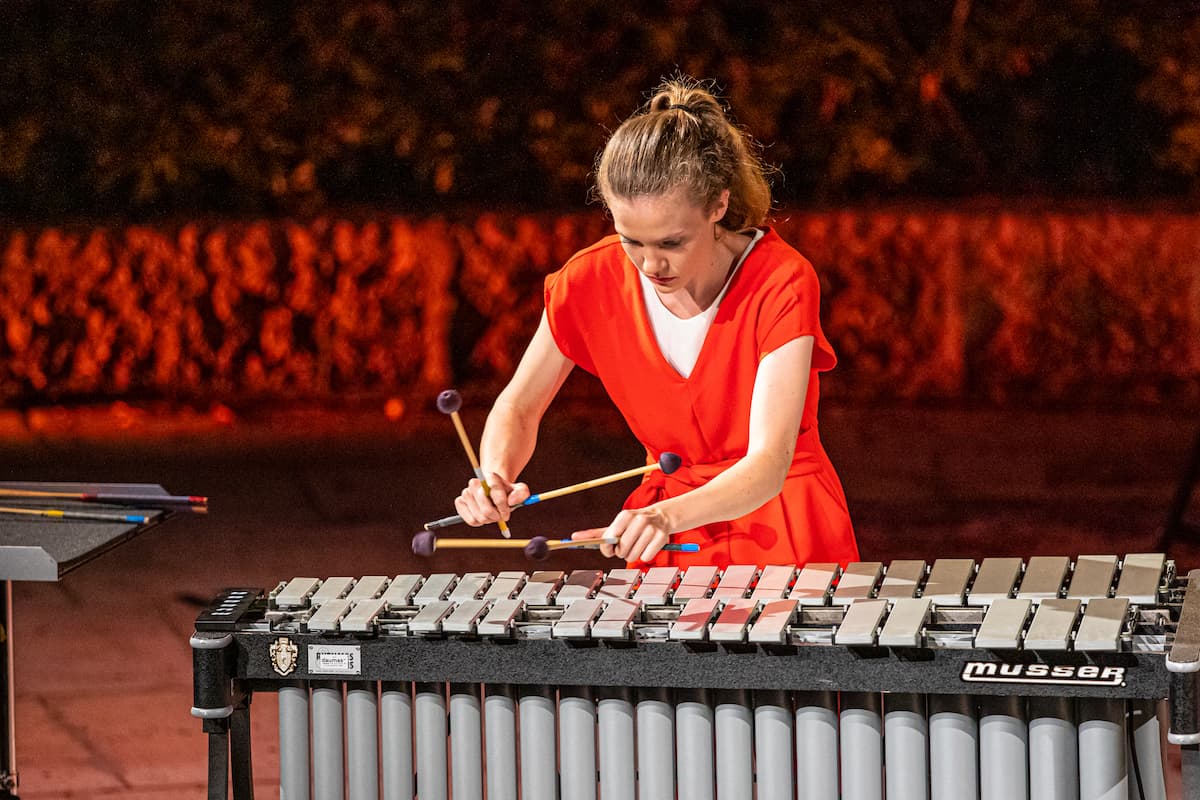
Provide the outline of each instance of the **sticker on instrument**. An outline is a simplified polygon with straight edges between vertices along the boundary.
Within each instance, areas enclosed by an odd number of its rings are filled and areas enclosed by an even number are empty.
[[[281,676],[287,676],[295,670],[298,659],[298,648],[294,642],[285,636],[280,636],[269,646],[269,652],[273,669]]]
[[[965,663],[960,677],[963,681],[989,683],[1050,684],[1125,687],[1125,667],[1088,664],[1080,665],[1053,665],[1040,663],[1014,664],[991,662],[970,661]]]
[[[308,652],[308,674],[320,675],[324,674],[337,675],[361,675],[361,663],[360,646],[354,645],[309,645]]]

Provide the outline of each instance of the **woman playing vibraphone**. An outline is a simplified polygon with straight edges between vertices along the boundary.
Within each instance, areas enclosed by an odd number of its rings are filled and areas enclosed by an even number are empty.
[[[577,538],[609,537],[601,551],[635,562],[690,564],[849,562],[857,559],[857,548],[840,481],[821,444],[817,427],[818,373],[833,368],[837,359],[819,323],[819,282],[811,264],[764,224],[770,207],[770,189],[752,140],[733,124],[714,95],[693,80],[678,78],[664,82],[645,107],[624,122],[609,139],[597,163],[597,193],[612,216],[616,233],[579,252],[546,280],[544,316],[512,379],[491,409],[481,440],[480,473],[454,501],[458,512],[472,526],[508,519],[511,509],[529,496],[528,486],[515,480],[532,455],[540,419],[574,365],[597,375],[652,461],[668,450],[682,455],[683,467],[671,474],[650,472],[607,528],[576,533]],[[668,540],[700,544],[694,555],[659,551]]]

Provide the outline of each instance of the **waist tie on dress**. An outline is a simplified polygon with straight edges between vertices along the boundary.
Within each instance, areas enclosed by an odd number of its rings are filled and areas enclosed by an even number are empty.
[[[649,472],[644,480],[629,496],[624,504],[624,508],[640,508],[670,497],[676,497],[703,485],[739,461],[741,456],[720,461],[697,464],[683,464],[669,475],[659,470]],[[798,438],[795,455],[787,473],[788,478],[811,474],[820,471],[825,461],[824,453],[815,425],[802,432]],[[648,463],[657,463],[658,457],[648,458]]]

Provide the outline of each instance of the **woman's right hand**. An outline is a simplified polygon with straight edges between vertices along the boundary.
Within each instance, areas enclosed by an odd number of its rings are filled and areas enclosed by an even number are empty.
[[[526,483],[512,483],[494,473],[487,478],[489,493],[485,491],[483,481],[474,477],[453,502],[459,514],[468,525],[476,527],[496,522],[500,520],[508,521],[512,508],[520,504],[530,496],[530,491]]]

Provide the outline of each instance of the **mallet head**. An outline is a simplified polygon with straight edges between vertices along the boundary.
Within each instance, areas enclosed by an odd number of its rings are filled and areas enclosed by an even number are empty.
[[[437,401],[438,410],[447,415],[458,412],[462,404],[462,399],[460,394],[457,390],[451,389],[447,389],[438,394]]]

